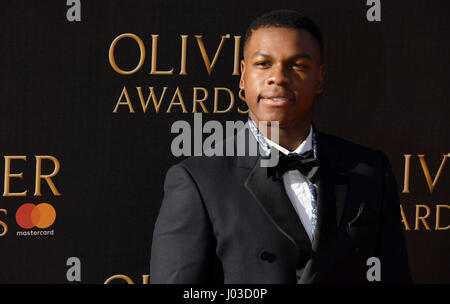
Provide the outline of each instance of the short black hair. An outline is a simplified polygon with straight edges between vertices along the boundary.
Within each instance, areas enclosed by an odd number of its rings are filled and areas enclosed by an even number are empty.
[[[245,34],[244,39],[244,49],[252,34],[256,30],[260,28],[267,27],[278,27],[283,28],[302,29],[310,33],[314,39],[318,42],[320,49],[320,54],[323,58],[323,41],[321,32],[318,26],[309,18],[298,11],[285,9],[268,12],[258,17],[251,22]]]

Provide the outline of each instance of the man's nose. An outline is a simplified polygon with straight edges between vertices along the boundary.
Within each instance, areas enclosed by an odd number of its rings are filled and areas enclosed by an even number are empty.
[[[289,83],[289,78],[287,69],[282,65],[280,64],[278,65],[274,65],[271,70],[268,78],[267,81],[269,85],[275,84],[278,85],[285,85]]]

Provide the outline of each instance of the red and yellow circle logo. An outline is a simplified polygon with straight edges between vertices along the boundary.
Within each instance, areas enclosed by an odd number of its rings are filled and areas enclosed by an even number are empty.
[[[35,227],[35,226],[42,229],[47,228],[53,224],[56,218],[56,212],[52,205],[46,203],[42,203],[35,205],[30,203],[26,203],[19,207],[16,213],[16,221],[19,226],[25,229],[29,229]]]

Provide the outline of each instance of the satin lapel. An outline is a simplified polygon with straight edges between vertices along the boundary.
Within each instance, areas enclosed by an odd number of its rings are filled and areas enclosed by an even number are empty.
[[[318,192],[318,222],[319,228],[326,224],[336,228],[339,227],[345,206],[349,180],[348,172],[341,166],[342,162],[342,158],[339,147],[331,146],[325,135],[317,131],[317,136],[318,156],[320,164],[320,167],[318,175],[319,179]],[[318,228],[318,234],[322,231]],[[320,240],[320,236],[317,240]]]
[[[332,240],[338,227],[338,222],[343,204],[341,191],[346,189],[339,187],[338,191],[335,186],[334,173],[327,164],[321,161],[318,176],[317,211],[317,220],[315,233],[312,247],[314,251],[317,251],[328,244],[331,238]],[[340,193],[336,196],[336,190]]]
[[[348,187],[348,173],[339,167],[340,161],[340,151],[335,147],[331,147],[329,143],[322,133],[317,132],[317,145],[318,149],[320,166],[318,174],[317,212],[317,223],[313,245],[313,249],[317,249],[321,244],[321,247],[328,243],[333,236],[340,224],[343,212],[345,207],[345,203]]]
[[[297,214],[285,191],[282,180],[275,181],[270,177],[268,177],[267,168],[260,166],[260,160],[259,158],[255,166],[251,171],[244,185],[252,195],[277,229],[300,249],[309,251],[311,247],[311,243]]]
[[[343,211],[345,207],[346,200],[346,196],[348,189],[348,173],[339,167],[339,151],[331,148],[326,140],[318,131],[317,141],[320,165],[318,175],[317,212],[317,221],[314,239],[312,243],[313,258],[307,264],[301,280],[302,283],[311,283],[319,274],[320,268],[325,267],[325,263],[324,258],[331,253],[336,234],[341,221]]]

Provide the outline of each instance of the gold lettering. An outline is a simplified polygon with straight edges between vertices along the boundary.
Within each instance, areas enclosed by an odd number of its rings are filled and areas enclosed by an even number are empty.
[[[194,87],[193,98],[193,113],[197,113],[197,103],[199,103],[204,113],[208,113],[208,111],[205,106],[203,102],[204,101],[208,98],[208,92],[205,88],[201,87]],[[197,99],[197,91],[200,90],[204,92],[204,98],[202,99]]]
[[[177,87],[175,92],[171,101],[168,110],[167,109],[166,113],[171,113],[171,109],[173,105],[179,105],[182,107],[183,111],[183,113],[187,113],[189,111],[187,111],[182,98],[179,88]],[[176,97],[178,97],[179,101],[180,102],[176,103],[174,102]]]
[[[179,75],[187,75],[186,69],[187,45],[187,41],[188,35],[180,35],[182,39],[182,43],[181,62],[181,67]]]
[[[149,275],[142,275],[142,284],[149,284]]]
[[[209,76],[210,75],[213,69],[213,68],[216,63],[221,50],[225,40],[226,39],[230,38],[229,34],[225,35],[221,35],[221,41],[217,49],[214,57],[212,63],[210,61],[208,56],[202,39],[203,35],[195,35],[197,42],[201,52],[202,57],[206,67]]]
[[[234,104],[234,96],[233,92],[229,89],[224,87],[220,87],[218,88],[214,88],[214,112],[212,113],[225,113],[229,112],[232,108]],[[231,100],[229,107],[225,110],[218,110],[218,101],[219,91],[225,91],[229,94],[230,98],[230,102]]]
[[[137,35],[130,33],[124,33],[115,38],[112,43],[109,50],[109,61],[112,68],[118,73],[124,75],[129,75],[134,73],[138,71],[142,66],[144,62],[145,58],[145,47],[143,42]],[[117,43],[120,39],[124,38],[126,37],[131,38],[135,40],[137,43],[139,47],[140,51],[140,57],[138,65],[132,70],[128,71],[123,70],[118,67],[116,63],[114,53],[115,47]]]
[[[144,113],[146,113],[146,112],[150,99],[152,99],[155,109],[156,113],[160,112],[159,111],[160,106],[166,91],[167,91],[168,87],[164,87],[158,102],[156,99],[156,95],[153,87],[149,87],[150,93],[148,97],[146,102],[144,102],[144,98],[142,92],[141,87],[137,87],[137,89],[142,107]]]
[[[234,56],[234,69],[232,75],[240,75],[239,69],[240,63],[239,57],[240,53],[240,44],[241,36],[234,36],[235,41]]]
[[[61,196],[60,192],[58,191],[51,178],[55,176],[59,172],[60,166],[58,159],[50,155],[38,156],[39,155],[35,156],[36,160],[36,168],[35,187],[35,191],[34,196],[41,196],[41,179],[45,179],[53,194],[53,195],[57,196]],[[50,174],[45,175],[41,174],[42,162],[43,159],[47,159],[52,161],[54,163],[55,167],[52,173]]]
[[[409,187],[410,169],[410,164],[411,154],[406,154],[404,155],[405,161],[404,180],[404,187],[402,193],[410,193]]]
[[[243,96],[242,92],[244,91],[241,89],[238,94],[239,99],[245,102],[246,102],[245,97],[246,96]],[[238,113],[244,114],[248,114],[249,109],[247,108],[248,109],[244,111],[242,110],[238,107]]]
[[[416,212],[415,229],[413,230],[420,230],[419,227],[419,220],[422,221],[423,225],[424,225],[426,230],[430,230],[430,228],[428,224],[425,219],[430,215],[430,208],[426,205],[416,205]],[[422,208],[425,208],[426,212],[427,213],[423,216],[419,216],[421,207]]]
[[[431,178],[430,173],[428,167],[424,158],[425,154],[419,154],[418,156],[420,160],[421,165],[429,188],[430,192],[431,193],[432,193],[437,182],[442,171],[442,169],[448,156],[448,154],[443,154],[443,159],[436,175],[433,181],[431,181]]]
[[[450,225],[449,225],[445,227],[440,227],[440,208],[443,207],[449,209],[450,209],[450,206],[448,205],[436,205],[436,221],[435,230],[446,230],[450,228]]]
[[[10,179],[13,178],[23,178],[23,173],[11,173],[11,160],[16,159],[26,160],[26,156],[4,156],[5,160],[4,184],[4,191],[3,196],[26,196],[27,192],[27,190],[24,191],[19,193],[11,193],[10,190]]]
[[[127,276],[126,275],[118,274],[112,276],[105,281],[104,284],[110,284],[110,282],[116,279],[120,279],[124,280],[128,284],[134,284],[133,280]]]
[[[0,222],[0,226],[4,227],[3,228],[3,232],[1,234],[0,232],[0,237],[4,236],[7,233],[8,229],[8,228],[5,222],[1,221]],[[7,210],[5,209],[0,209],[0,212],[3,212],[6,216],[7,214]]]
[[[401,216],[402,218],[401,222],[404,224],[405,228],[405,230],[410,230],[409,223],[408,225],[407,219],[405,215],[404,210],[402,205],[400,205]]]
[[[113,109],[113,113],[117,113],[119,105],[127,105],[129,109],[129,113],[135,113],[135,112],[132,106],[131,101],[128,94],[126,87],[124,85],[124,87],[118,101],[114,110]],[[125,96],[126,100],[126,102],[123,102],[121,101],[123,96]]]
[[[152,35],[152,53],[151,70],[150,74],[153,75],[173,75],[173,67],[171,70],[167,71],[157,71],[157,47],[158,39],[159,35]]]

